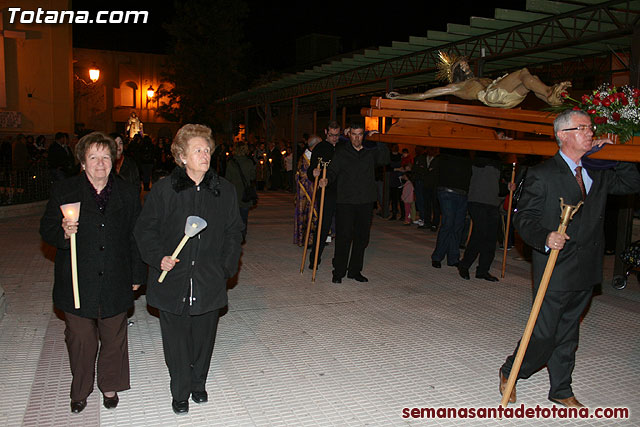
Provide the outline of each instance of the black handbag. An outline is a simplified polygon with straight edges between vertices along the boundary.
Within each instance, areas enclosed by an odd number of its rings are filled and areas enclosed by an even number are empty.
[[[640,241],[636,241],[632,243],[619,255],[622,262],[628,266],[636,268],[640,267]]]
[[[252,184],[248,183],[243,173],[239,163],[234,159],[235,164],[238,169],[243,185],[244,190],[241,198],[242,202],[252,202],[254,206],[256,203],[257,205],[258,197],[256,189]]]

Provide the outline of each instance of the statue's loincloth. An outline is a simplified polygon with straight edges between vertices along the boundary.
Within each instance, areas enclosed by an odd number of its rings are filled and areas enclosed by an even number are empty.
[[[504,108],[512,108],[520,104],[525,99],[526,95],[521,95],[515,92],[510,92],[500,87],[496,86],[499,81],[508,75],[507,73],[506,75],[494,80],[487,88],[477,93],[477,99],[486,105],[491,107]]]

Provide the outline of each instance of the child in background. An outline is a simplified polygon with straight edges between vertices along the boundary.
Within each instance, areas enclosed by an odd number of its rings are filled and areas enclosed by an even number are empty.
[[[414,189],[411,179],[410,172],[407,172],[399,178],[405,182],[402,186],[402,192],[401,199],[404,204],[405,208],[405,212],[404,225],[411,225],[411,216],[410,218],[411,211],[411,207],[415,200]]]

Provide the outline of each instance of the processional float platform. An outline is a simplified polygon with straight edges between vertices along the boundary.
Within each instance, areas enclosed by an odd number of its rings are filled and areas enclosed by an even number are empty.
[[[518,154],[533,154],[553,157],[558,148],[553,136],[553,123],[556,113],[517,109],[504,109],[482,106],[455,104],[444,101],[428,100],[418,101],[396,100],[372,97],[370,107],[361,109],[361,115],[367,117],[391,118],[393,123],[384,133],[372,135],[368,139],[381,142],[499,152]],[[591,158],[640,162],[640,137],[637,136],[625,144],[616,144],[591,155]],[[511,140],[498,139],[495,129],[513,130],[529,136]]]

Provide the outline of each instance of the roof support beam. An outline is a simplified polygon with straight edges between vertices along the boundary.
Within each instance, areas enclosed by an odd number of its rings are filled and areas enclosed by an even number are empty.
[[[424,84],[431,82],[436,68],[438,50],[444,50],[470,58],[471,63],[480,60],[484,48],[485,55],[482,59],[486,70],[500,71],[506,67],[501,62],[510,59],[516,60],[527,55],[547,56],[546,52],[555,54],[558,62],[596,53],[607,40],[622,41],[627,46],[636,26],[640,25],[640,0],[612,0],[583,7],[575,4],[552,2],[541,0],[529,0],[531,4],[539,8],[546,5],[561,10],[579,7],[556,15],[501,9],[496,9],[496,17],[511,21],[471,18],[471,27],[483,25],[491,32],[469,37],[451,34],[452,38],[462,38],[461,40],[446,42],[411,36],[408,44],[413,49],[417,46],[424,46],[423,50],[392,58],[390,49],[368,50],[361,56],[370,63],[359,66],[352,62],[350,68],[347,61],[337,61],[321,69],[326,72],[335,71],[330,75],[306,74],[310,79],[305,81],[305,73],[301,73],[296,81],[292,81],[287,86],[278,88],[277,82],[260,88],[260,92],[247,91],[222,100],[241,108],[245,105],[256,103],[257,96],[265,96],[269,102],[280,102],[296,97],[305,97],[325,92],[336,91],[374,83],[383,86],[389,77],[395,77],[398,81],[409,76],[420,76]],[[442,33],[430,32],[434,37],[443,38]]]

